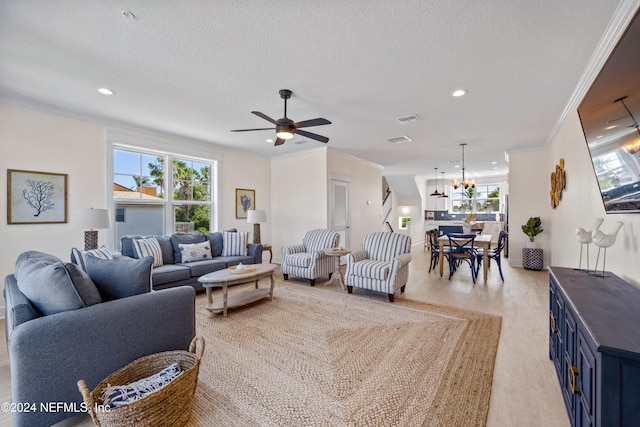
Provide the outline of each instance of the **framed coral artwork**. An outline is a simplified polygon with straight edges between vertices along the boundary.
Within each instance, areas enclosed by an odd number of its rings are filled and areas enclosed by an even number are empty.
[[[255,210],[255,190],[247,189],[242,189],[236,188],[236,218],[241,219],[246,219],[248,215],[248,210]]]
[[[37,223],[41,224],[62,223],[67,223],[67,174],[7,169],[7,224],[32,224]]]

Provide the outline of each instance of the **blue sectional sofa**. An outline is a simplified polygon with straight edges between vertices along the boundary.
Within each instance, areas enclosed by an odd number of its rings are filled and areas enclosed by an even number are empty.
[[[10,365],[12,403],[29,406],[13,413],[13,426],[18,427],[46,427],[83,412],[83,400],[77,386],[78,380],[83,379],[91,390],[114,371],[143,356],[169,350],[187,349],[195,334],[195,291],[190,286],[153,292],[149,289],[151,265],[150,257],[137,260],[126,259],[104,260],[87,256],[87,272],[72,263],[66,263],[51,255],[35,251],[22,253],[16,263],[15,273],[6,277],[4,290],[7,345]]]
[[[197,290],[204,289],[197,279],[203,275],[215,271],[224,269],[237,264],[258,264],[262,263],[263,248],[261,244],[248,243],[243,254],[224,256],[223,252],[225,239],[224,232],[207,233],[200,232],[196,233],[176,233],[170,236],[155,237],[159,242],[162,254],[162,265],[152,269],[152,289],[157,290],[179,286],[188,285]],[[211,250],[212,259],[183,263],[179,244],[193,244],[209,242]],[[121,252],[123,257],[136,258],[133,241],[137,239],[142,239],[142,236],[126,236],[121,239]],[[233,233],[242,233],[232,229],[227,231]]]

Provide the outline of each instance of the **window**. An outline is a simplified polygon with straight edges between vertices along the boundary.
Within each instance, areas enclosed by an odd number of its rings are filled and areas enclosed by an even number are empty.
[[[115,211],[115,221],[118,222],[125,222],[125,209],[123,208],[116,208]]]
[[[454,191],[450,199],[451,204],[450,211],[454,213],[499,213],[501,204],[501,184],[477,184],[475,188],[470,187],[467,189],[460,187]]]
[[[115,217],[115,246],[118,251],[121,237],[128,235],[157,236],[178,232],[209,231],[211,227],[212,195],[212,169],[215,162],[158,152],[114,145],[113,150],[113,197]]]
[[[600,188],[604,192],[620,186],[634,182],[636,180],[636,176],[628,165],[624,163],[620,156],[621,151],[609,151],[611,152],[593,157],[593,162]]]

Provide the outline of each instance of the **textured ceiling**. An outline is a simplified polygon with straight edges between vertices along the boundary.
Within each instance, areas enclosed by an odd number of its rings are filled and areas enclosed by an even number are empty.
[[[265,140],[274,136],[272,131],[232,133],[231,129],[269,127],[269,123],[250,113],[253,109],[277,119],[284,114],[278,89],[291,89],[294,93],[288,105],[288,115],[294,122],[323,116],[334,123],[309,130],[329,137],[329,149],[384,166],[384,175],[418,175],[433,178],[435,166],[449,178],[460,174],[453,164],[461,158],[460,143],[465,143],[466,175],[479,177],[507,173],[504,152],[545,147],[619,4],[612,0],[555,1],[505,0],[472,1],[378,0],[181,1],[30,0],[0,2],[0,100],[20,105],[31,106],[128,128],[187,138],[269,158],[325,145],[311,140],[299,145],[289,141],[278,148]],[[423,120],[403,125],[396,118],[415,113]],[[414,141],[394,145],[386,140],[406,134]],[[112,88],[117,95],[108,97],[96,93],[98,87]],[[462,87],[470,92],[462,98],[452,98],[451,92]],[[124,8],[136,16],[131,20],[122,14]]]

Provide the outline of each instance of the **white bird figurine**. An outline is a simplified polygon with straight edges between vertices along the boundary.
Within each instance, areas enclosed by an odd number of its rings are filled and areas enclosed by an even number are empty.
[[[596,218],[593,225],[591,229],[587,230],[583,228],[578,228],[575,230],[575,234],[579,243],[581,244],[580,251],[580,257],[579,266],[578,270],[581,270],[581,263],[583,246],[586,244],[587,246],[587,267],[586,271],[589,271],[589,245],[592,241],[592,235],[594,231],[598,230],[600,226],[604,220],[603,218]]]
[[[612,232],[608,234],[606,234],[599,230],[594,231],[592,234],[592,240],[595,245],[598,246],[598,255],[596,260],[596,264],[594,270],[595,275],[597,271],[597,267],[599,259],[600,251],[603,247],[605,249],[604,253],[603,262],[602,277],[604,277],[604,273],[606,261],[606,252],[607,248],[611,246],[615,243],[617,234],[620,229],[623,225],[623,222],[617,221],[614,226]]]

